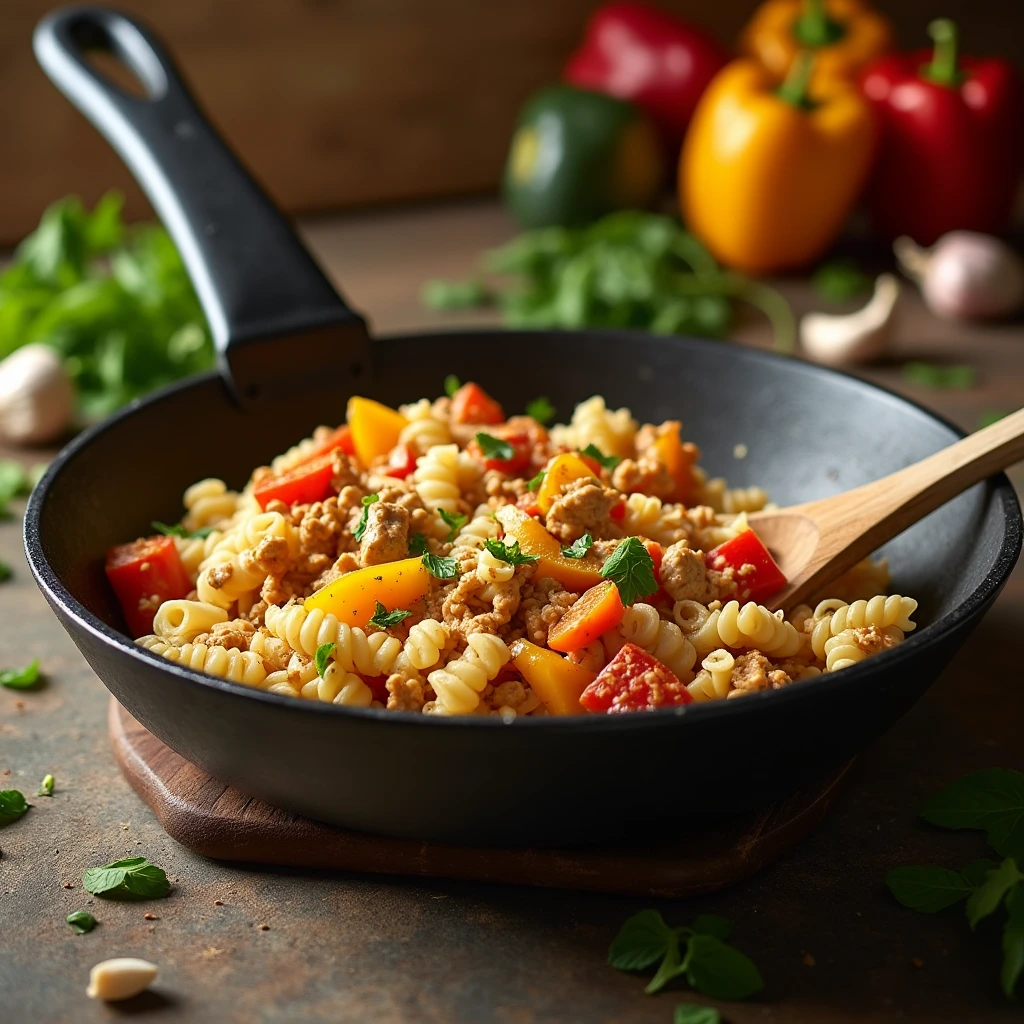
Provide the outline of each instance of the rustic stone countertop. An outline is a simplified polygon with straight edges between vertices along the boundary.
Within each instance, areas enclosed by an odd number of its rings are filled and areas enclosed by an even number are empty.
[[[169,839],[114,766],[106,734],[107,694],[49,611],[24,567],[19,519],[0,525],[0,557],[14,566],[14,579],[0,587],[0,668],[41,658],[46,685],[24,693],[0,688],[0,785],[34,793],[45,773],[57,777],[53,799],[32,797],[33,810],[0,834],[0,1023],[9,1024],[110,1021],[128,1017],[165,1022],[394,1021],[671,1022],[675,1005],[693,998],[681,982],[654,998],[643,995],[644,981],[606,966],[607,946],[624,919],[650,901],[560,891],[231,866],[196,857]],[[1000,938],[995,926],[970,934],[962,913],[923,917],[901,908],[887,893],[882,877],[893,865],[930,861],[956,866],[985,854],[980,834],[939,832],[916,821],[916,811],[931,792],[967,771],[997,765],[1024,768],[1024,687],[1016,650],[1024,609],[1024,577],[1018,570],[988,617],[923,701],[858,761],[846,791],[811,838],[755,877],[715,896],[656,904],[673,925],[706,911],[733,918],[735,943],[757,962],[767,982],[764,994],[750,1003],[721,1006],[730,1023],[953,1022],[1019,1020],[1019,1009],[1002,998],[999,985]],[[476,202],[308,223],[306,236],[354,305],[368,311],[377,330],[390,332],[452,322],[477,323],[489,318],[432,314],[419,307],[418,291],[424,277],[467,275],[478,250],[506,239],[511,227],[492,203]],[[980,372],[977,387],[963,392],[924,392],[904,386],[895,362],[868,375],[925,402],[971,430],[983,410],[1018,408],[1024,383],[1024,328],[1020,325],[981,329],[942,324],[930,317],[908,288],[900,307],[899,357],[971,362]],[[139,853],[165,868],[175,887],[169,899],[144,903],[93,902],[80,886],[83,868]],[[160,965],[161,975],[152,992],[118,1008],[84,998],[90,966],[115,955],[142,956]],[[75,936],[63,918],[78,907],[92,911],[101,923],[90,935]],[[799,310],[811,300],[806,284],[786,287]],[[738,333],[752,340],[764,339],[763,327],[751,320]]]

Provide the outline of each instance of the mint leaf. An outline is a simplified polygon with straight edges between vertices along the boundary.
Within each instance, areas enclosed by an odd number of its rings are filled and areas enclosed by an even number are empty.
[[[39,659],[35,659],[22,669],[11,669],[0,672],[0,686],[22,690],[32,688],[38,682],[40,674],[39,668],[40,666]]]
[[[570,545],[562,548],[561,553],[564,557],[576,559],[585,557],[593,543],[593,537],[588,533],[586,533]]]
[[[47,774],[43,779],[36,795],[39,796],[43,796],[52,797],[55,785],[55,780],[53,774]]]
[[[375,613],[368,621],[368,626],[374,626],[380,630],[384,630],[392,626],[398,625],[406,618],[411,615],[411,611],[396,609],[389,612],[381,602],[375,601]]]
[[[586,448],[580,449],[580,454],[585,455],[595,460],[602,466],[610,470],[615,468],[622,460],[621,456],[613,455],[606,455],[592,443],[586,446]]]
[[[494,557],[514,566],[536,563],[540,557],[521,552],[518,539],[509,544],[498,540],[488,539],[485,543],[485,547]]]
[[[974,889],[974,885],[957,872],[934,865],[902,866],[890,871],[885,878],[886,884],[893,896],[904,906],[923,913],[935,913],[952,905],[969,896]]]
[[[445,377],[443,385],[444,391],[447,396],[452,397],[458,391],[461,386],[460,380],[455,374],[450,374]]]
[[[615,582],[624,605],[630,605],[641,598],[654,593],[657,589],[652,558],[640,539],[631,535],[623,540],[604,564],[601,570],[602,576]]]
[[[671,980],[683,972],[684,968],[680,960],[679,947],[679,936],[674,930],[670,936],[667,949],[663,959],[656,973],[644,990],[646,994],[651,995],[655,994],[659,991]]]
[[[844,302],[871,291],[873,279],[849,260],[836,260],[821,265],[812,275],[812,284],[819,295],[831,302]]]
[[[990,871],[995,869],[999,866],[995,861],[986,858],[977,860],[970,863],[960,870],[960,875],[974,888],[983,885]]]
[[[360,519],[356,527],[353,531],[353,536],[356,541],[361,541],[366,531],[368,524],[369,507],[379,500],[379,495],[376,493],[364,496],[361,500],[362,506],[362,511]]]
[[[547,470],[541,469],[528,483],[527,488],[528,492],[535,492],[540,488],[547,474]]]
[[[408,549],[410,556],[418,556],[424,554],[427,548],[427,539],[426,535],[420,532],[416,532],[409,535],[408,542]]]
[[[457,513],[450,513],[441,508],[435,509],[441,518],[450,529],[446,539],[447,542],[451,542],[455,537],[457,533],[465,524],[468,518],[467,514]]]
[[[509,442],[495,437],[484,432],[479,432],[474,436],[485,459],[492,459],[500,461],[509,461],[515,453],[514,446]]]
[[[337,646],[336,642],[331,641],[322,644],[318,646],[315,654],[315,664],[318,676],[322,679],[324,678],[333,653]]]
[[[932,824],[955,829],[977,829],[986,831],[989,844],[1003,857],[1014,857],[1024,864],[1024,773],[1012,769],[992,768],[968,774],[937,793],[925,804],[920,813],[921,817]]]
[[[667,953],[674,935],[664,921],[660,913],[654,910],[643,910],[627,919],[609,948],[608,963],[619,970],[641,970],[655,963]]]
[[[137,900],[166,897],[171,889],[165,873],[161,868],[151,864],[143,857],[123,859],[101,867],[87,869],[83,874],[83,885],[87,892],[105,898],[124,900]]]
[[[554,416],[556,411],[554,406],[546,396],[540,396],[527,403],[525,410],[525,414],[543,425],[548,423]]]
[[[675,1007],[674,1024],[721,1024],[721,1017],[719,1011],[712,1007],[703,1006],[696,1004],[682,1004]]]
[[[26,813],[30,806],[21,792],[13,789],[0,790],[0,826],[5,826],[19,819]]]
[[[728,939],[732,931],[732,922],[727,918],[714,915],[699,915],[694,921],[691,927],[694,932],[714,936],[724,942]]]
[[[453,558],[445,556],[438,556],[427,552],[422,557],[421,562],[431,575],[438,579],[445,580],[455,579],[460,573],[459,563]]]
[[[92,931],[96,927],[97,921],[91,914],[83,910],[79,910],[69,914],[66,918],[66,923],[70,925],[77,935],[85,934]]]
[[[1003,990],[1007,998],[1013,998],[1016,985],[1024,968],[1024,887],[1019,885],[1009,893],[1006,903],[1008,918],[1004,926],[1003,937],[1003,959],[1001,971],[1001,981]]]
[[[713,998],[727,1000],[741,1000],[763,989],[763,980],[757,968],[749,958],[733,947],[726,944],[713,935],[695,934],[689,939],[689,947],[685,960],[687,977],[691,985],[700,992]]]
[[[997,868],[989,872],[985,882],[973,891],[967,903],[966,912],[972,931],[978,922],[993,913],[1011,890],[1024,880],[1024,876],[1019,871],[1013,858],[1006,858]]]

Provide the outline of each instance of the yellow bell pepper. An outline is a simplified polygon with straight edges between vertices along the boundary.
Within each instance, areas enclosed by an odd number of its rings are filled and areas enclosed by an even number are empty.
[[[855,88],[837,80],[808,87],[813,58],[804,53],[781,85],[755,61],[739,60],[727,65],[708,87],[697,108],[680,157],[679,192],[685,221],[720,261],[745,272],[763,274],[798,268],[821,256],[837,238],[869,172],[876,134],[872,113]]]
[[[788,73],[795,57],[802,50],[812,50],[815,55],[814,82],[819,83],[831,78],[853,79],[873,59],[891,48],[893,41],[892,28],[888,20],[858,0],[768,0],[758,8],[741,37],[740,52],[755,59],[780,79]]]
[[[304,605],[307,611],[318,609],[335,616],[342,622],[354,627],[365,627],[379,602],[388,610],[405,609],[427,593],[431,576],[418,556],[393,562],[370,566],[348,573],[318,590],[305,600]]]
[[[594,473],[578,455],[570,452],[557,455],[547,469],[544,479],[537,493],[537,504],[545,516],[555,499],[560,495],[561,489],[565,484],[577,479],[596,478]]]
[[[374,459],[389,453],[398,442],[401,431],[409,422],[398,412],[373,400],[357,396],[349,398],[347,413],[347,421],[357,457],[364,468],[368,468]]]
[[[596,674],[548,649],[539,647],[525,640],[520,639],[513,642],[510,648],[512,662],[551,715],[561,716],[586,713],[579,702],[579,698],[588,685],[596,679]]]
[[[536,578],[548,577],[559,581],[567,590],[580,594],[604,580],[592,561],[587,565],[582,559],[568,558],[562,555],[560,544],[541,524],[514,505],[506,505],[499,508],[494,514],[511,540],[518,541],[521,552],[539,557],[535,574]]]

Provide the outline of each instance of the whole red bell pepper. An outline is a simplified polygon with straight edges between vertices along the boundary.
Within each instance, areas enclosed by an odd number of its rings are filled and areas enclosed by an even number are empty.
[[[956,228],[995,233],[1007,226],[1024,158],[1022,123],[1024,116],[1024,91],[1013,67],[1005,60],[958,57],[956,26],[947,19],[938,19],[928,26],[935,50],[882,57],[866,69],[860,81],[863,93],[876,109],[882,126],[882,138],[877,165],[868,196],[868,205],[880,230],[890,238],[907,234],[920,244],[930,244],[943,234]]]
[[[564,79],[569,83],[632,101],[644,110],[659,127],[672,158],[676,155],[694,108],[708,83],[730,57],[719,43],[700,29],[636,0],[620,0],[601,5],[590,16],[581,45],[569,59],[564,71]]]

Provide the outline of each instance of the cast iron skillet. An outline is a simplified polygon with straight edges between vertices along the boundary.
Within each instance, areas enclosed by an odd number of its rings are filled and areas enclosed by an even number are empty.
[[[52,13],[38,27],[34,46],[45,71],[123,156],[177,241],[199,292],[220,352],[221,370],[166,389],[80,435],[59,455],[30,499],[24,525],[31,570],[59,619],[110,691],[146,728],[213,775],[269,802],[312,817],[370,832],[467,843],[545,844],[601,840],[629,830],[636,822],[668,824],[704,811],[732,811],[792,788],[860,751],[910,707],[948,662],[997,595],[1020,551],[1021,508],[1005,476],[978,485],[887,546],[899,591],[920,598],[919,628],[903,646],[830,677],[763,694],[658,713],[539,720],[442,719],[368,709],[348,709],[277,697],[190,671],[132,645],[101,569],[106,547],[149,532],[149,521],[177,519],[183,488],[204,476],[218,476],[239,487],[251,471],[318,425],[342,420],[348,395],[357,390],[391,405],[438,393],[447,372],[479,381],[513,411],[545,392],[565,417],[575,402],[596,393],[650,421],[679,416],[704,453],[704,464],[739,485],[763,483],[782,504],[842,491],[897,469],[955,440],[958,431],[922,408],[853,378],[768,354],[699,339],[654,337],[635,332],[468,332],[368,340],[363,320],[347,308],[279,214],[206,123],[159,44],[140,24],[107,9],[73,8]],[[95,73],[82,54],[97,47],[114,53],[146,85],[146,98],[129,96]],[[731,454],[739,441],[750,449],[744,461]]]

